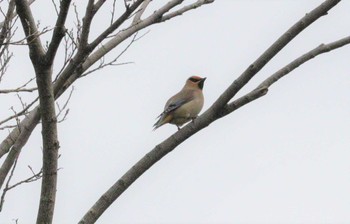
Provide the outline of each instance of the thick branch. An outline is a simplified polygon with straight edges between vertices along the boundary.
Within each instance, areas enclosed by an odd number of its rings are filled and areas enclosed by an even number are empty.
[[[82,31],[80,39],[80,46],[78,47],[84,48],[87,46],[88,42],[88,38],[89,36],[91,23],[96,11],[94,8],[94,0],[89,0],[86,8],[86,12],[84,18],[83,17],[83,22]]]
[[[273,84],[283,77],[288,74],[301,65],[319,55],[336,49],[344,46],[345,45],[350,44],[350,36],[338,40],[328,44],[322,44],[310,51],[299,57],[270,76],[266,79],[255,89],[247,94],[232,102],[225,106],[219,116],[225,116],[230,113],[236,110],[237,104],[240,104],[237,102],[245,98],[249,98],[256,94],[254,92],[269,88]]]
[[[227,104],[244,85],[258,72],[283,48],[295,37],[307,27],[315,21],[322,16],[327,14],[328,10],[329,10],[341,1],[339,0],[326,0],[326,1],[306,15],[285,32],[278,40],[274,43],[254,62],[234,81],[216,101],[212,106],[213,111],[218,111]]]
[[[52,223],[55,202],[57,179],[57,169],[58,151],[59,145],[57,135],[57,121],[56,117],[52,79],[52,62],[60,41],[58,40],[50,45],[49,61],[44,60],[45,52],[41,44],[35,22],[29,6],[28,1],[16,0],[16,4],[17,12],[20,18],[25,34],[26,34],[29,47],[30,55],[35,71],[40,103],[40,115],[42,122],[43,157],[43,175],[40,200],[39,209],[37,219],[37,223]],[[64,23],[68,9],[69,1],[61,1],[61,11],[57,23],[59,27],[55,27],[54,35],[58,35],[59,29],[61,29]],[[16,151],[20,152],[21,147]]]
[[[141,21],[141,17],[145,11],[148,5],[150,4],[151,0],[145,0],[138,11],[135,15],[132,22],[132,25],[134,25],[139,22]]]
[[[106,1],[107,0],[98,0],[94,5],[95,10],[97,11]]]
[[[38,111],[38,109],[34,109],[21,123],[19,127],[15,128],[7,138],[1,144],[1,150],[6,148],[10,149],[10,152],[6,158],[0,169],[0,188],[2,187],[5,179],[16,158],[17,158],[23,146],[25,145],[38,122],[39,122],[40,118]],[[12,137],[17,137],[15,138],[15,142]]]
[[[37,224],[46,223],[52,223],[53,218],[56,194],[58,153],[59,145],[57,134],[57,119],[55,109],[55,100],[53,90],[51,65],[48,67],[43,67],[37,70],[36,71],[37,78],[36,79],[38,88],[40,104],[40,110],[42,125],[43,154],[43,176],[41,188],[41,192],[39,209],[37,219]]]
[[[71,0],[62,0],[60,4],[60,11],[56,22],[55,27],[50,44],[48,48],[48,50],[46,54],[46,59],[48,63],[52,64],[53,61],[60,43],[66,32],[66,30],[64,26],[67,16],[68,13]]]
[[[39,33],[36,26],[34,19],[29,6],[29,2],[27,1],[19,0],[15,0],[17,13],[19,15],[25,34],[27,37],[27,41],[29,46],[30,54],[32,61],[40,60],[44,56],[45,52],[40,40]]]

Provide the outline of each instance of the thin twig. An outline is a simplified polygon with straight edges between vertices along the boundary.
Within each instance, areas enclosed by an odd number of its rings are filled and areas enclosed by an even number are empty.
[[[56,103],[58,110],[57,117],[56,115],[58,122],[59,123],[63,122],[66,118],[69,112],[69,111],[70,110],[65,108],[67,107],[72,95],[74,90],[74,86],[72,86],[71,90],[67,99],[65,102],[65,103],[62,108],[60,107],[58,103]],[[65,112],[62,118],[60,119],[58,119],[60,115],[61,115],[64,110]]]
[[[100,61],[100,65],[93,69],[88,71],[80,76],[81,77],[79,78],[84,77],[90,74],[107,66],[116,66],[130,64],[133,62],[116,63],[116,62],[129,48],[132,44],[147,34],[148,33],[146,33],[140,37],[137,37],[138,33],[139,32],[136,32],[133,37],[129,43],[114,59],[107,63],[104,62],[104,58],[103,57]]]
[[[35,78],[31,78],[31,79],[21,86],[15,89],[10,89],[0,90],[0,94],[16,93],[21,92],[32,92],[38,89],[36,87],[32,88],[23,88],[25,87],[34,80],[35,80]]]
[[[59,13],[57,5],[55,2],[55,0],[51,0],[51,1],[53,5],[57,16],[59,15]]]
[[[38,101],[39,98],[36,98],[36,99],[26,106],[22,111],[18,112],[16,116],[14,115],[7,118],[1,121],[0,120],[0,125],[1,125],[19,116],[25,115],[30,107],[33,105],[34,105],[35,102]]]
[[[110,25],[112,25],[114,21],[115,12],[116,8],[115,9],[116,1],[117,0],[113,0],[113,4],[112,8],[111,17]]]
[[[0,203],[0,212],[2,211],[3,205],[5,201],[5,197],[7,190],[8,192],[9,185],[14,173],[14,171],[16,167],[18,159],[18,157],[16,157],[16,158],[13,165],[9,176],[4,189],[3,188],[3,192],[1,196]]]
[[[9,186],[10,181],[13,175],[13,173],[17,163],[17,158],[14,164],[7,182],[2,194],[0,204],[0,213],[1,211],[5,201],[5,196],[8,191],[17,187],[20,185],[28,183],[31,183],[38,180],[42,178],[42,168],[39,172],[35,173],[32,168],[32,167],[28,165],[28,167],[30,170],[32,174],[33,175],[29,177],[21,181],[20,181],[13,185]]]

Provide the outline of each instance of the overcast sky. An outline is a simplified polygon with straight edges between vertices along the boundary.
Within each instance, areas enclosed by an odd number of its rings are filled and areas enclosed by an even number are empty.
[[[350,87],[350,47],[347,46],[318,57],[303,65],[272,86],[267,95],[224,118],[215,122],[183,143],[144,174],[104,213],[96,223],[350,223],[350,137]],[[204,110],[208,108],[228,86],[237,77],[286,30],[308,12],[320,4],[324,0],[234,0],[217,0],[213,4],[202,7],[169,21],[146,29],[149,33],[134,44],[120,60],[131,64],[103,69],[75,83],[75,90],[69,105],[70,112],[67,120],[59,125],[60,152],[57,200],[54,223],[76,223],[104,192],[146,153],[177,130],[175,126],[166,125],[152,132],[152,126],[161,112],[167,99],[181,89],[186,79],[192,75],[207,77],[204,89],[205,101]],[[264,79],[297,57],[323,43],[328,43],[349,35],[350,19],[350,1],[344,0],[323,17],[304,31],[276,56],[238,95],[243,94],[255,87]],[[33,223],[36,218],[40,191],[40,181],[31,184],[23,185],[9,192],[0,219],[0,223],[14,223],[13,219],[18,219],[18,223]],[[30,175],[29,164],[37,171],[41,168],[41,148],[40,127],[39,125],[21,154],[14,182]],[[31,78],[34,74],[26,54],[17,55],[9,71],[13,74],[24,74]],[[37,8],[35,19],[45,24],[53,11],[37,9],[43,1],[39,0],[32,6]],[[7,113],[16,96],[0,101]],[[110,56],[117,56],[123,48],[117,48]],[[3,131],[0,136],[8,134]]]

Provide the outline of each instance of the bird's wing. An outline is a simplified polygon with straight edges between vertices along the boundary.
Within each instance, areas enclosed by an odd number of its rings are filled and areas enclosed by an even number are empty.
[[[182,97],[179,97],[179,93],[175,95],[168,100],[166,104],[163,113],[160,115],[167,114],[168,114],[173,111],[177,109],[183,105],[193,100],[193,93],[192,95],[189,91],[188,93],[181,93]]]
[[[159,118],[157,122],[154,125],[154,130],[166,123],[170,122],[172,118],[172,116],[171,112],[175,110],[193,99],[193,94],[189,94],[191,93],[189,92],[185,94],[182,93],[181,96],[183,97],[180,97],[180,93],[177,94],[170,98],[167,102],[165,106],[164,111],[156,118]]]

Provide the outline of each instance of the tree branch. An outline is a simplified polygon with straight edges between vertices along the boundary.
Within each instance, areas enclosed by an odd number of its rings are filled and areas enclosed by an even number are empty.
[[[33,104],[39,99],[37,98],[34,100],[29,104],[25,107],[24,107],[22,111],[19,112],[15,115],[13,115],[1,121],[0,120],[0,125],[1,125],[13,119],[26,114],[30,107],[34,105]],[[4,148],[2,142],[0,145],[0,158],[5,154],[8,152],[9,148],[5,147]]]
[[[0,201],[0,211],[1,213],[5,200],[6,192],[8,191],[10,182],[13,176],[14,172],[15,169],[17,164],[18,158],[18,156],[15,160],[10,174],[5,187],[1,196]]]
[[[35,68],[40,104],[40,112],[42,124],[43,157],[43,175],[41,187],[40,203],[37,218],[37,224],[45,223],[49,224],[52,223],[54,211],[56,195],[57,178],[58,156],[59,143],[57,133],[57,118],[55,108],[55,100],[52,79],[52,63],[45,63]]]
[[[19,92],[32,92],[38,89],[36,87],[32,88],[25,88],[30,82],[34,80],[34,78],[32,78],[24,84],[14,89],[4,89],[0,90],[0,94],[5,94]],[[1,121],[0,123],[1,125]]]
[[[214,2],[214,0],[198,0],[198,1],[193,3],[173,12],[171,12],[163,16],[162,17],[161,21],[163,22],[177,16],[181,15],[186,12],[190,10],[192,10],[201,6],[205,4],[209,4]]]
[[[336,49],[348,44],[350,44],[350,36],[338,40],[328,44],[322,44],[310,51],[299,57],[270,76],[261,83],[258,87],[247,94],[232,102],[226,105],[220,114],[220,117],[223,117],[237,109],[238,101],[242,100],[245,98],[251,98],[254,92],[269,88],[273,84],[283,77],[288,74],[301,65],[319,55]]]
[[[100,197],[79,222],[81,224],[85,224],[94,223],[104,212],[130,185],[153,165],[163,157],[188,138],[209,125],[214,121],[221,118],[226,105],[239,90],[274,56],[296,36],[309,25],[316,20],[327,13],[327,11],[336,5],[339,1],[332,0],[328,0],[305,16],[298,22],[294,25],[284,34],[270,47],[237,79],[234,82],[218,99],[213,105],[193,122],[190,123],[158,145],[148,153],[131,168],[112,186]],[[253,91],[249,94],[236,100],[231,106],[231,112],[264,95],[268,92],[266,86]]]
[[[94,0],[89,0],[87,6],[85,15],[83,19],[83,23],[81,36],[79,48],[83,49],[83,48],[85,49],[88,44],[88,38],[89,36],[91,23],[94,16],[97,10],[98,9],[94,7]],[[102,3],[104,3],[103,1]]]
[[[327,14],[328,10],[329,10],[341,1],[339,0],[326,0],[324,2],[309,13],[308,13],[301,19],[290,28],[273,44],[255,61],[234,81],[216,101],[211,107],[214,112],[218,111],[228,103],[243,86],[273,58],[280,50],[284,47],[296,36],[307,27],[315,21],[322,16]]]
[[[15,0],[17,13],[19,15],[26,37],[27,35],[27,40],[29,47],[30,52],[30,56],[33,62],[43,57],[45,53],[45,51],[43,47],[42,46],[37,28],[32,14],[29,6],[29,2],[27,1],[19,0]]]
[[[145,0],[141,6],[138,12],[136,13],[132,22],[132,25],[134,25],[139,22],[141,21],[141,17],[144,12],[151,1],[152,0]]]
[[[350,44],[350,36],[338,40],[327,44],[322,44],[310,51],[299,57],[272,75],[260,84],[257,88],[265,87],[269,87],[270,86],[281,78],[283,77],[304,63],[310,60],[319,55],[333,50],[341,47],[345,45]]]
[[[0,46],[3,45],[4,41],[7,37],[9,33],[11,21],[13,17],[15,6],[14,0],[11,0],[9,3],[9,5],[3,25],[1,29],[0,36]]]
[[[127,29],[119,31],[119,33],[112,39],[105,44],[100,48],[90,55],[86,62],[81,66],[84,71],[101,58],[106,54],[113,49],[122,42],[131,36],[135,33],[144,28],[156,23],[162,22],[160,18],[167,12],[178,5],[182,3],[183,0],[174,0],[169,2],[145,19],[139,22],[134,25],[129,26]],[[66,83],[71,83],[75,81],[78,77],[72,75]],[[93,42],[91,44],[92,47],[101,42],[93,43],[101,38],[99,37]],[[105,32],[103,35],[107,36]]]
[[[98,11],[102,5],[107,1],[105,0],[100,0],[96,1],[96,3],[94,5],[94,7],[95,11]]]
[[[0,146],[2,155],[4,154],[3,149],[7,149],[11,151],[10,152],[1,166],[0,171],[0,189],[3,185],[4,181],[10,170],[15,160],[18,156],[22,148],[26,143],[35,127],[40,120],[40,116],[38,112],[38,108],[36,108],[22,121],[18,127],[13,130],[6,139],[2,142]]]
[[[53,218],[56,194],[57,176],[57,165],[59,144],[57,134],[57,121],[55,109],[55,101],[52,80],[52,63],[59,44],[62,38],[62,27],[65,21],[70,1],[61,1],[61,10],[58,18],[53,36],[53,41],[50,45],[50,50],[48,53],[48,58],[44,58],[46,55],[41,43],[36,26],[36,25],[27,1],[17,0],[16,1],[17,12],[21,20],[24,31],[27,37],[31,60],[35,70],[40,103],[40,112],[42,123],[43,157],[43,175],[39,208],[37,219],[37,223],[52,223]],[[13,154],[19,154],[21,147]]]
[[[137,0],[135,3],[128,7],[126,11],[110,26],[103,32],[93,41],[89,44],[89,48],[93,49],[95,48],[109,35],[122,25],[135,10],[141,5],[144,0]]]
[[[53,61],[60,43],[66,32],[66,30],[64,26],[67,16],[68,13],[71,0],[64,0],[60,1],[60,11],[58,15],[58,17],[56,21],[55,27],[48,50],[46,54],[46,59],[48,63],[52,64]]]
[[[11,14],[10,12],[11,17],[6,17],[11,20],[16,16],[17,16],[17,13],[16,12],[12,12]],[[1,22],[0,23],[0,28],[3,28],[4,24],[5,26],[6,20],[5,18],[5,21]],[[15,0],[9,0],[11,1],[9,5],[9,8],[12,7],[10,4],[14,4]],[[29,0],[28,3],[30,5],[36,0]],[[14,8],[13,9],[14,11]]]

